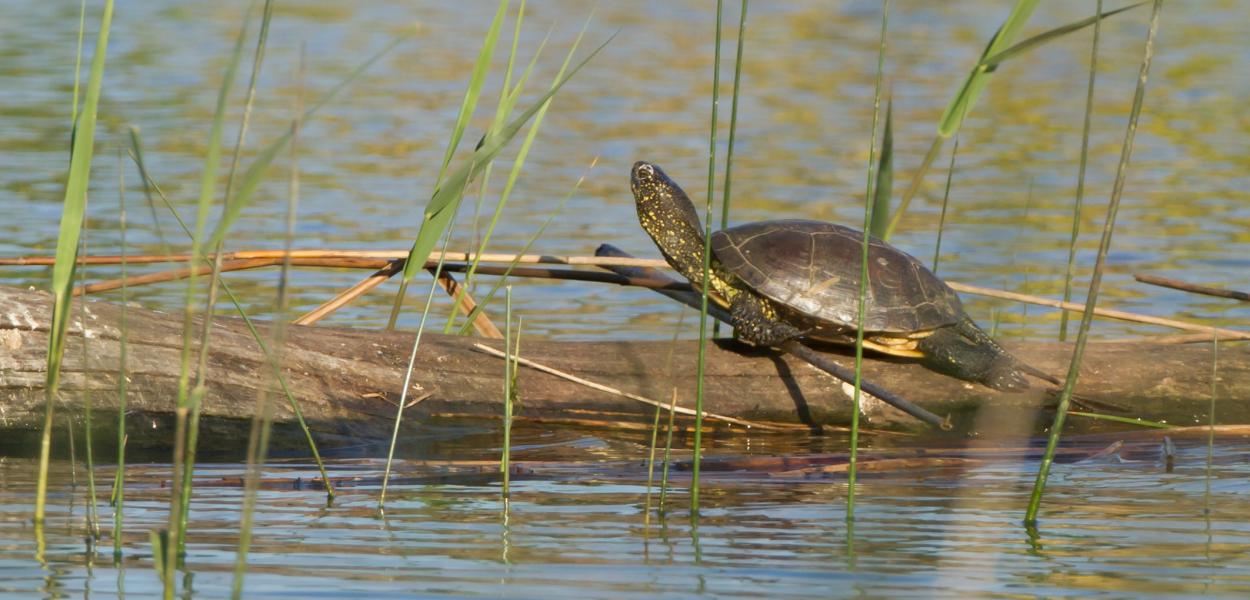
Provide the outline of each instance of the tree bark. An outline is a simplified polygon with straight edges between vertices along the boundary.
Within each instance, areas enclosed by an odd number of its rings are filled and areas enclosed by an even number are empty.
[[[389,439],[414,334],[330,327],[290,327],[282,369],[316,438],[326,446]],[[849,387],[799,360],[772,350],[748,348],[731,340],[717,340],[708,350],[705,410],[748,420],[811,424],[842,424],[849,421]],[[1130,416],[1182,425],[1205,424],[1212,385],[1211,345],[1092,344],[1088,349],[1077,391],[1084,398],[1126,406]],[[561,342],[530,340],[522,348],[526,359],[666,403],[676,387],[680,405],[693,407],[697,342],[678,341],[668,369],[669,341]],[[0,286],[0,445],[27,444],[38,436],[45,408],[45,358],[52,297],[42,292]],[[496,417],[501,414],[503,360],[471,348],[477,342],[501,349],[502,341],[424,333],[408,398],[419,402],[405,410],[406,432],[418,421],[450,417]],[[182,315],[128,307],[128,443],[133,447],[163,447],[171,441],[182,343]],[[212,334],[207,393],[202,410],[201,451],[238,447],[255,411],[257,391],[272,382],[262,352],[241,320],[218,316]],[[107,439],[116,420],[120,306],[103,302],[86,302],[85,323],[75,305],[56,411],[80,417],[85,393],[91,393],[98,439]],[[865,362],[865,378],[929,410],[971,427],[979,407],[993,405],[997,419],[1035,419],[1052,395],[1041,381],[1029,392],[1008,394],[937,374],[905,360],[871,355]],[[577,422],[650,422],[655,408],[521,367],[519,418]],[[1216,407],[1220,423],[1250,423],[1250,355],[1245,347],[1226,343],[1220,347]],[[1061,377],[1071,358],[1067,343],[1005,343],[1018,358]],[[278,447],[299,447],[302,438],[287,400],[275,391],[275,442]],[[895,409],[868,398],[865,409],[868,427],[917,428],[919,423]],[[853,364],[845,349],[829,348],[829,357],[845,366]]]

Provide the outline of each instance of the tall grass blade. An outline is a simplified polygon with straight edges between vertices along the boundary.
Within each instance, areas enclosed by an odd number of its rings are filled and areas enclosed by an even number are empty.
[[[1144,96],[1150,66],[1152,62],[1162,0],[1154,0],[1145,48],[1129,119],[1110,199],[1097,257],[1090,283],[1086,306],[1078,331],[1069,372],[1065,382],[1047,444],[1035,482],[1024,521],[1026,525],[1035,525],[1041,499],[1076,381],[1100,287],[1101,281],[1122,194]]]
[[[718,126],[717,122],[719,99],[719,81],[722,35],[723,0],[717,0],[716,11],[715,42],[709,142],[707,191],[704,218],[704,242],[702,267],[698,354],[697,358],[696,381],[694,450],[692,460],[692,469],[690,487],[690,514],[692,519],[697,519],[699,512],[699,497],[702,443],[703,408],[705,389],[706,348],[708,341],[707,321],[708,297],[711,263],[711,240]]]
[[[971,71],[953,100],[947,107],[940,121],[938,132],[941,137],[949,138],[961,127],[964,118],[981,94],[988,83],[988,76],[994,69],[993,65],[986,64],[985,59],[998,54],[1001,50],[1008,49],[1035,9],[1040,0],[1017,0],[1011,12],[984,50],[979,61]]]
[[[80,236],[85,214],[86,197],[94,148],[95,130],[109,35],[114,7],[113,0],[106,0],[82,109],[74,125],[73,147],[65,191],[51,288],[54,298],[52,321],[49,328],[49,340],[45,386],[45,418],[40,446],[40,459],[37,483],[34,521],[42,527],[46,512],[47,481],[50,458],[51,435],[54,417],[54,405],[58,395],[62,359],[70,312],[73,282]]]
[[[76,55],[71,105],[71,128],[75,125],[78,118],[78,106],[80,98],[81,67],[84,41],[85,37],[86,0],[80,1],[80,9],[78,33],[76,47]]]
[[[726,168],[722,193],[720,229],[728,228],[730,210],[732,182],[732,168],[735,146],[741,78],[744,48],[745,30],[749,0],[743,0],[741,4],[732,92],[730,120],[726,158]]]
[[[953,172],[959,146],[959,135],[956,134],[953,145],[947,174],[937,230],[934,254],[932,265],[932,270],[935,275],[939,271],[940,255],[945,223],[948,210],[951,186],[953,178]]]
[[[155,233],[164,254],[171,254],[172,252],[165,236],[157,211],[150,178],[146,170],[146,166],[142,152],[142,145],[140,139],[140,129],[132,124],[128,129],[130,135],[132,159],[138,168],[141,181],[151,216]]]
[[[502,478],[502,499],[506,504],[510,498],[510,463],[511,435],[514,403],[517,395],[516,384],[518,365],[516,358],[519,354],[520,337],[519,322],[514,349],[512,327],[512,285],[506,287],[505,299],[506,312],[505,321],[505,336],[504,345],[505,351],[503,435],[502,452],[500,466]],[[506,355],[510,353],[511,357]]]
[[[278,367],[277,358],[243,307],[240,301],[226,281],[222,278],[220,285],[247,328],[252,338],[261,350],[266,362],[271,369],[284,394],[301,430],[304,434],[315,462],[325,483],[328,499],[332,500],[335,494],[333,486],[330,480],[314,439],[304,417],[299,403],[289,385],[285,376]],[[189,238],[193,235],[190,229],[157,183],[149,178],[145,184],[145,190],[150,189],[159,197],[184,233]],[[132,142],[135,146],[131,153],[131,158],[137,165],[141,175],[148,173],[143,162],[141,148],[137,137],[132,137]]]
[[[745,29],[748,7],[748,0],[743,0],[741,6],[736,51],[734,77],[732,89],[731,111],[726,158],[726,168],[722,193],[722,200],[720,228],[724,229],[728,227],[731,199],[733,158],[735,146],[742,64],[743,60]],[[721,322],[718,320],[714,322],[712,336],[719,337]]]
[[[228,207],[249,125],[251,112],[254,105],[256,88],[264,57],[268,33],[273,11],[272,0],[266,0],[262,11],[261,22],[241,119],[232,156],[224,193],[224,206]],[[224,237],[216,239],[211,248],[213,269],[209,280],[199,339],[199,352],[196,367],[196,390],[204,390],[206,384],[211,331],[218,297]],[[186,529],[190,502],[190,488],[196,455],[201,407],[198,403],[191,407],[187,447],[183,472],[183,483],[188,492],[182,495],[182,518],[181,531]],[[186,536],[178,536],[178,552],[180,556],[185,554]],[[202,397],[206,394],[201,391],[197,396]]]
[[[1077,185],[1073,209],[1072,224],[1064,282],[1063,302],[1071,301],[1072,283],[1075,272],[1075,261],[1080,228],[1080,222],[1083,205],[1088,154],[1098,57],[1098,49],[1101,30],[1102,0],[1097,0],[1090,60],[1086,100],[1083,121],[1082,140],[1078,171]],[[1070,314],[1068,310],[1062,310],[1061,315],[1059,341],[1066,341]]]
[[[875,179],[875,183],[870,190],[871,212],[871,221],[867,230],[874,237],[883,238],[888,227],[890,203],[893,179],[893,136],[892,113],[892,99],[888,99],[885,121]],[[876,105],[875,110],[879,110],[879,95],[874,101]],[[876,125],[874,124],[873,135],[875,140]],[[874,114],[874,122],[878,118]],[[882,4],[889,4],[887,0]]]
[[[545,47],[550,32],[543,39],[518,83],[514,93],[512,82],[525,13],[526,1],[522,0],[519,5],[513,29],[513,36],[504,73],[504,78],[491,127],[501,127],[510,115],[520,91]],[[474,236],[473,247],[486,247],[480,235],[479,222],[493,168],[493,162],[486,166],[483,172],[473,213],[471,229]],[[458,288],[452,304],[459,305],[464,295],[473,287],[477,264],[476,258],[467,273],[462,287]],[[458,311],[449,311],[443,333],[450,333],[456,322]],[[488,237],[493,228],[493,224],[487,231]],[[499,213],[498,207],[495,214]]]
[[[121,261],[120,265],[122,282],[119,327],[118,405],[117,412],[117,462],[111,502],[113,509],[113,527],[112,536],[114,560],[119,563],[122,556],[122,536],[124,516],[125,478],[125,468],[127,389],[128,370],[127,365],[128,328],[127,317],[128,291],[125,283],[127,276],[127,253],[126,230],[127,232],[124,170],[121,165],[122,160],[119,155],[119,220]]]
[[[198,277],[193,269],[201,254],[210,208],[216,195],[217,178],[228,97],[240,59],[251,10],[250,5],[235,41],[219,90],[202,172],[196,222],[187,268],[192,269],[185,292],[182,346],[177,400],[172,480],[168,529],[169,539],[166,546],[164,592],[165,600],[172,600],[176,586],[174,571],[184,550],[182,525],[186,522],[184,511],[189,504],[190,488],[190,474],[186,466],[195,462],[196,435],[189,422],[195,420],[203,393],[203,387],[191,388],[191,355]]]
[[[454,217],[467,186],[519,131],[533,117],[545,106],[546,102],[556,94],[563,85],[595,57],[615,38],[614,34],[554,84],[549,90],[519,116],[500,129],[492,128],[485,134],[466,163],[451,173],[435,191],[425,210],[422,224],[407,258],[403,277],[404,281],[410,280],[415,273],[424,268],[425,262],[438,239],[444,235]]]
[[[1140,5],[1136,4],[1104,13],[1098,10],[1094,16],[1059,27],[1027,39],[1017,44],[1010,45],[1037,4],[1035,0],[1018,0],[1012,12],[984,50],[981,57],[945,111],[939,124],[939,131],[921,165],[913,176],[890,222],[886,237],[893,233],[937,155],[945,139],[957,133],[968,113],[988,82],[988,75],[1006,60],[1018,56],[1065,35],[1079,30],[1104,18],[1120,13]]]
[[[856,488],[860,405],[861,405],[864,332],[864,328],[869,280],[868,264],[870,241],[869,235],[864,234],[862,240],[860,274],[857,304],[853,403],[851,421],[851,438],[848,471],[848,487],[845,519],[849,523],[854,521]],[[864,230],[869,232],[879,220],[873,217],[878,209],[883,186],[887,205],[889,193],[889,177],[883,179],[879,170],[874,178],[874,154],[876,134],[879,123],[889,12],[889,0],[883,0],[875,83],[873,119],[870,135],[870,148],[866,184]],[[885,130],[883,134],[881,170],[888,169],[887,150],[890,146],[890,111],[888,107]],[[877,184],[874,197],[874,180]],[[848,545],[852,542],[848,536]]]
[[[1052,29],[1043,33],[1029,38],[992,56],[985,57],[981,62],[992,70],[1005,61],[1032,50],[1039,46],[1063,36],[1080,30],[1091,25],[1098,27],[1101,20],[1146,4],[1146,2],[1141,2],[1105,12],[1102,11],[1101,2],[1097,3],[1096,14],[1090,17]]]
[[[465,285],[461,287],[455,299],[457,304],[469,287],[478,265],[479,257],[485,250],[501,215],[520,176],[530,149],[553,99],[544,101],[532,120],[513,164],[486,231],[481,240],[465,279]],[[581,31],[575,39],[552,83],[553,87],[562,78],[583,38],[593,16],[593,12],[586,20]],[[509,113],[522,84],[523,80],[518,85],[507,108]],[[470,327],[476,315],[470,315],[461,333]],[[489,297],[478,305],[477,311],[483,310],[489,301]],[[445,332],[450,332],[450,328],[445,328]],[[454,310],[451,315],[454,320]],[[492,165],[488,164],[487,169]]]
[[[234,599],[242,598],[243,584],[247,569],[247,558],[252,538],[254,518],[258,492],[269,447],[274,408],[268,383],[257,391],[257,405],[252,421],[247,450],[247,466],[243,504],[241,512],[239,538],[237,546],[231,592]],[[291,159],[283,248],[286,254],[279,275],[274,322],[270,331],[274,350],[275,374],[280,373],[287,325],[287,292],[291,261],[290,254],[293,244],[299,199],[299,147],[301,123],[298,116],[302,111],[305,71],[305,49],[301,46],[297,71],[297,92],[295,102],[295,117],[292,124]],[[328,490],[332,489],[323,468],[322,475]],[[267,0],[265,22],[272,5]],[[262,26],[262,41],[266,27]]]
[[[474,308],[465,318],[465,322],[458,331],[458,335],[466,335],[472,327],[477,318],[494,297],[499,289],[507,282],[512,271],[519,263],[520,257],[528,252],[532,246],[543,234],[547,228],[563,210],[568,201],[586,179],[587,175],[583,174],[561,200],[545,220],[518,251],[501,276],[497,277],[495,282],[487,294],[483,296]],[[587,171],[594,168],[599,160],[596,156],[587,168]],[[484,247],[480,247],[474,257],[475,262],[484,251]]]
[[[86,523],[88,531],[87,535],[93,542],[99,539],[100,534],[95,475],[94,450],[93,391],[86,387],[81,393],[83,409],[85,457],[87,476],[88,497],[86,504]],[[92,355],[89,348],[89,338],[86,331],[88,320],[85,303],[80,303],[79,322],[82,329],[81,343],[83,367],[84,371],[89,371]],[[87,226],[84,222],[80,244],[79,255],[87,256]],[[77,273],[80,286],[85,285],[86,266],[81,266]],[[73,419],[67,419],[67,430],[73,440]]]
[[[435,186],[436,190],[441,189],[451,161],[463,137],[464,132],[475,110],[505,18],[509,0],[500,0],[474,66],[467,89],[442,162]],[[408,283],[415,274],[424,267],[424,255],[419,264],[414,265],[412,259],[406,263],[389,319],[387,329],[393,330],[400,312]],[[424,218],[416,240],[422,240],[421,236],[429,219],[431,209],[427,206]],[[430,235],[429,248],[433,247],[434,243],[442,234],[442,228]],[[414,242],[414,254],[417,247]]]

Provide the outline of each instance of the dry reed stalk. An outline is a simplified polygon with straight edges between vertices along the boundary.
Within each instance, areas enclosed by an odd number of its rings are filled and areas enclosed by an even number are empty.
[[[591,381],[551,367],[546,366],[524,358],[514,356],[482,344],[474,344],[474,348],[487,354],[506,359],[514,359],[520,364],[593,389],[637,401],[655,407],[667,407],[670,405]],[[756,429],[774,431],[808,430],[808,426],[802,425],[785,426],[781,425],[759,423],[703,411],[704,418],[716,419],[728,423]],[[693,410],[680,407],[676,407],[676,412],[694,417],[697,413]]]
[[[384,282],[394,275],[402,271],[402,261],[393,261],[362,281],[345,290],[323,304],[294,320],[293,325],[310,326]]]
[[[1133,274],[1136,280],[1143,283],[1205,295],[1246,301],[1250,301],[1250,293],[1188,283],[1179,280],[1146,274]]]

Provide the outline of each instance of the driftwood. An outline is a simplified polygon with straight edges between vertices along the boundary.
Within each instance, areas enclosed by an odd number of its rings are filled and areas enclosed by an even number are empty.
[[[377,441],[389,437],[413,333],[323,327],[289,327],[284,371],[318,440],[329,445]],[[718,340],[708,351],[706,410],[753,421],[843,423],[849,421],[848,387],[804,363],[769,350],[748,349],[730,340]],[[1182,425],[1205,424],[1211,383],[1211,347],[1137,344],[1100,344],[1089,347],[1078,391],[1083,397],[1129,405],[1134,416]],[[693,405],[695,342],[679,341],[666,368],[670,342],[560,342],[527,340],[522,355],[543,364],[664,402],[676,386],[681,405]],[[45,404],[44,369],[52,297],[42,292],[0,287],[0,437],[4,444],[30,443],[42,425]],[[503,361],[471,348],[476,342],[501,347],[500,341],[424,333],[409,398],[421,400],[405,411],[407,433],[423,419],[500,415]],[[129,445],[162,446],[171,440],[182,330],[181,314],[128,308]],[[237,447],[254,411],[256,391],[269,380],[260,350],[240,320],[218,316],[214,329],[200,446],[205,449]],[[81,416],[83,391],[91,391],[99,439],[110,439],[116,417],[120,306],[102,302],[86,302],[84,323],[75,307],[57,413]],[[940,375],[906,361],[871,356],[865,363],[865,377],[940,415],[952,415],[957,423],[972,424],[978,407],[994,406],[996,419],[1037,420],[1037,409],[1051,400],[1041,387],[1024,394],[1005,394]],[[589,422],[650,421],[654,408],[523,367],[520,376],[520,417],[552,421]],[[1250,352],[1239,344],[1223,344],[1219,350],[1218,422],[1250,423]],[[1019,358],[1047,371],[1061,375],[1071,355],[1065,343],[1006,343]],[[916,427],[915,421],[890,407],[869,401],[866,405],[867,427]],[[299,444],[291,411],[279,395],[276,400],[276,439],[280,445]],[[852,363],[843,349],[831,349],[829,357],[844,365]],[[737,426],[708,422],[708,426],[742,430]],[[83,360],[84,331],[90,358]]]

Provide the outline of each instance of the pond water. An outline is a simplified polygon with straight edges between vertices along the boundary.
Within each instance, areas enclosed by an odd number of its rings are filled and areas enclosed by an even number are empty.
[[[497,431],[468,434],[436,451],[398,462],[384,516],[377,512],[381,460],[340,458],[330,461],[339,497],[328,507],[324,491],[294,485],[317,476],[314,466],[299,460],[280,460],[269,469],[256,516],[257,536],[249,558],[245,597],[380,597],[641,598],[654,597],[1106,597],[1169,598],[1188,595],[1234,598],[1250,595],[1250,526],[1243,517],[1250,493],[1247,437],[1219,438],[1208,469],[1205,436],[1177,440],[1173,470],[1167,471],[1160,437],[1085,439],[1063,450],[1051,476],[1038,529],[1031,533],[1020,524],[1035,470],[1037,449],[947,448],[870,440],[864,460],[905,457],[911,462],[861,472],[853,527],[845,521],[847,485],[842,473],[820,474],[819,466],[844,462],[845,439],[761,437],[714,440],[707,450],[699,520],[689,519],[687,451],[679,441],[667,516],[646,517],[648,439],[628,435],[518,430],[514,455],[517,472],[506,512],[499,491]],[[159,594],[147,531],[166,526],[168,468],[159,464],[128,465],[123,560],[113,561],[107,498],[99,505],[106,535],[95,549],[85,545],[84,474],[79,468],[75,489],[65,462],[55,465],[44,562],[35,561],[35,538],[29,523],[34,461],[23,459],[0,464],[0,592],[31,597],[151,597]],[[192,505],[187,567],[179,579],[189,597],[223,597],[230,591],[241,498],[238,463],[203,465]]]
[[[986,459],[966,453],[867,474],[859,484],[853,531],[845,521],[847,485],[840,475],[780,475],[771,457],[837,462],[847,449],[841,436],[711,439],[708,454],[725,468],[705,473],[701,518],[690,521],[685,472],[677,472],[669,515],[645,521],[646,440],[629,433],[526,429],[514,437],[521,468],[507,512],[488,463],[498,458],[499,432],[480,424],[457,430],[430,429],[404,457],[384,518],[375,512],[383,448],[367,447],[330,459],[341,495],[327,508],[324,493],[292,485],[316,475],[304,457],[279,457],[261,497],[245,597],[423,597],[610,598],[712,596],[769,597],[1105,597],[1250,596],[1249,452],[1244,438],[1220,438],[1210,464],[1200,439],[1179,439],[1174,470],[1166,471],[1158,437],[1135,439],[1102,456],[1115,436],[1080,442],[1052,474],[1038,532],[1019,525],[1037,464],[1036,452],[1004,452]],[[415,23],[418,31],[331,103],[300,134],[299,248],[407,249],[420,223],[493,2],[278,2],[243,164],[288,127],[297,97],[323,94],[394,36]],[[1250,0],[1165,5],[1138,137],[1103,289],[1105,306],[1220,325],[1245,323],[1250,306],[1138,285],[1131,275],[1144,272],[1250,290],[1250,59],[1245,32]],[[626,178],[635,159],[657,161],[701,203],[706,185],[713,28],[710,2],[603,2],[590,20],[582,52],[621,32],[556,98],[488,250],[517,252],[569,194],[569,200],[531,251],[557,255],[589,254],[605,241],[641,256],[659,256],[637,223]],[[861,224],[880,3],[803,1],[751,4],[733,182],[732,221],[792,216]],[[939,273],[953,280],[1054,297],[1061,293],[1076,181],[1090,38],[1084,31],[1001,67],[961,133]],[[149,171],[185,218],[192,216],[215,97],[246,2],[132,0],[118,4],[104,85],[87,231],[88,253],[120,252],[118,171],[124,172],[128,253],[158,253],[187,246],[172,216],[147,204],[126,154],[132,125],[140,129]],[[0,0],[0,256],[49,255],[55,248],[68,146],[78,4]],[[124,559],[113,562],[107,527],[98,549],[85,544],[83,467],[57,461],[42,556],[31,523],[35,462],[28,456],[0,456],[0,596],[159,597],[147,534],[166,523],[168,456],[137,457],[128,469]],[[894,99],[896,191],[902,189],[927,149],[945,105],[1008,9],[1005,1],[892,2],[887,72]],[[583,284],[519,281],[514,295],[527,335],[556,339],[693,337],[693,321],[654,293]],[[1104,24],[1078,269],[1078,289],[1089,279],[1145,38],[1146,8],[1137,8]],[[228,596],[240,514],[239,457],[217,456],[199,469],[184,597]],[[548,84],[591,7],[571,0],[531,0],[520,45],[523,62],[550,35],[522,105]],[[281,248],[289,163],[283,157],[233,231],[227,249]],[[1003,337],[1051,339],[1060,319],[1056,312],[967,296],[969,314]],[[948,156],[943,153],[892,241],[930,263]],[[306,270],[292,275],[293,312],[309,309],[365,276],[360,271]],[[271,318],[277,272],[264,270],[229,275],[252,315]],[[386,321],[393,282],[332,316],[326,323],[372,328]],[[1044,2],[1025,35],[1088,16],[1092,2]],[[501,51],[458,159],[464,157],[488,122],[498,95]],[[132,288],[132,298],[150,308],[179,307],[185,289],[178,284]],[[867,439],[867,457],[907,455],[930,440]],[[2,268],[0,285],[46,285],[47,270]],[[450,246],[466,250],[475,239],[472,210],[464,210]],[[1111,338],[1161,330],[1100,321],[1094,335]],[[491,211],[515,147],[506,150],[484,196]],[[417,282],[401,325],[414,327],[428,282]],[[721,125],[727,125],[733,51],[724,56]],[[243,78],[232,95],[230,141],[241,118]],[[116,268],[92,267],[89,279],[117,277]],[[1027,437],[1005,438],[1004,447],[1028,445]]]

